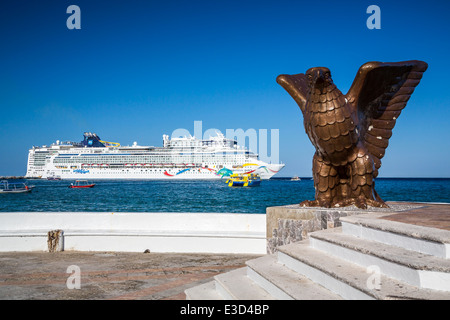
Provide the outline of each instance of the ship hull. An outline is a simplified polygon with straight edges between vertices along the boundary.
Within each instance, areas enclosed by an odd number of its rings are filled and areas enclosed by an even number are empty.
[[[251,172],[259,174],[261,179],[268,180],[282,169],[284,165],[270,165],[261,165],[256,168],[251,168],[251,170],[230,170],[230,174],[219,174],[220,170],[201,168],[179,169],[170,168],[164,169],[123,169],[119,170],[109,169],[98,169],[74,170],[70,172],[61,172],[61,170],[55,169],[45,170],[49,172],[39,177],[45,179],[50,176],[56,173],[64,180],[75,180],[79,179],[100,180],[114,180],[118,179],[139,180],[218,180],[226,178],[233,173],[242,174]],[[26,177],[33,178],[37,178],[38,176],[33,177],[30,172]]]

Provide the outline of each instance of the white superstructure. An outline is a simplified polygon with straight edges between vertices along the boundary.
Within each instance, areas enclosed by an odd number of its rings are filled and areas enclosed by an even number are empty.
[[[63,179],[219,179],[234,173],[259,173],[262,179],[268,179],[283,168],[285,164],[268,164],[258,159],[258,155],[243,147],[238,146],[236,141],[225,138],[221,133],[209,139],[202,140],[191,137],[175,138],[169,139],[168,135],[163,135],[163,147],[139,146],[136,142],[131,146],[120,146],[120,144],[103,141],[94,133],[85,132],[82,143],[57,141],[49,146],[33,147],[29,152],[26,177],[45,178],[52,176],[59,176]]]

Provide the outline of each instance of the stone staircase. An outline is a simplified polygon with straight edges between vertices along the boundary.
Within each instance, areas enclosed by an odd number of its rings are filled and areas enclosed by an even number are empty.
[[[248,261],[246,267],[216,276],[213,281],[185,290],[187,300],[299,300],[372,299],[428,299],[433,300],[450,299],[450,231],[408,224],[382,219],[382,214],[370,213],[339,218],[343,227],[327,229],[310,233],[308,239],[278,247],[275,254],[267,255]]]

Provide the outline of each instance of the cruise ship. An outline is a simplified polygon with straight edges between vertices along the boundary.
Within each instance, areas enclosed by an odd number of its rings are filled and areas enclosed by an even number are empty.
[[[49,146],[33,147],[29,150],[26,178],[47,178],[57,176],[63,179],[166,179],[221,179],[232,174],[249,173],[258,173],[262,179],[269,179],[283,168],[285,164],[269,164],[259,160],[258,155],[241,146],[238,146],[237,141],[225,138],[219,131],[216,136],[201,140],[191,136],[174,138],[170,139],[168,135],[163,135],[163,147],[140,146],[135,142],[130,146],[122,146],[118,143],[104,141],[95,133],[85,132],[83,142],[57,141]]]

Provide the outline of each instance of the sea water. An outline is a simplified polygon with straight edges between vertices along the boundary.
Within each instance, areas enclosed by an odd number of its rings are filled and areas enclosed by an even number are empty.
[[[314,200],[314,186],[311,178],[302,178],[301,181],[279,178],[280,179],[263,180],[259,187],[248,188],[228,187],[224,180],[197,180],[193,181],[175,180],[160,180],[138,181],[116,180],[97,180],[95,188],[79,189],[71,189],[67,187],[74,181],[63,180],[59,181],[37,180],[24,181],[29,185],[35,185],[33,192],[24,194],[0,194],[0,211],[53,211],[76,212],[88,211],[103,212],[218,212],[229,213],[265,213],[267,207],[299,203],[304,200]],[[399,179],[377,178],[376,183],[376,190],[385,201],[402,201],[450,203],[450,179],[445,178],[439,179],[409,178]]]

